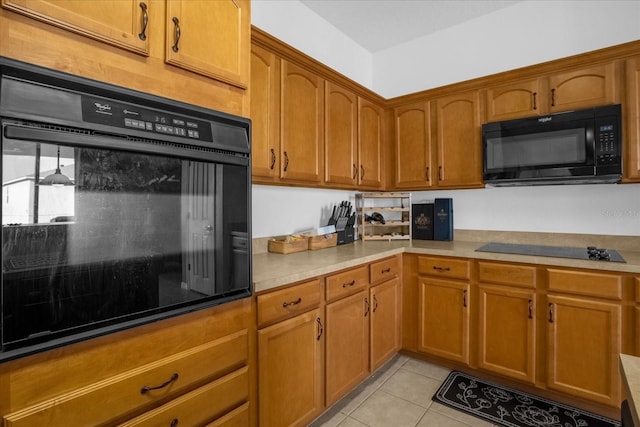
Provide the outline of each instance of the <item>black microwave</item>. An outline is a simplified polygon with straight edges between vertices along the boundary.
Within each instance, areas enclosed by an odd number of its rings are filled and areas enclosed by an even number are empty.
[[[600,107],[499,122],[487,123],[482,126],[483,152],[483,178],[486,184],[495,186],[570,184],[617,183],[622,177],[621,105],[609,105]]]

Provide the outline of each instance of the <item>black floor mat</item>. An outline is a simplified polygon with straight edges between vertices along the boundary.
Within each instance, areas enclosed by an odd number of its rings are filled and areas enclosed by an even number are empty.
[[[485,420],[497,425],[511,427],[621,427],[619,422],[569,406],[548,400],[516,390],[479,379],[454,370],[447,378],[433,397],[435,401]]]

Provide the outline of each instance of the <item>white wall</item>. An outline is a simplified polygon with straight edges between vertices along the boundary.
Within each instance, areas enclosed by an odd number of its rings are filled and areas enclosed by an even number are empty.
[[[592,50],[640,39],[640,1],[548,1],[526,1],[458,26],[374,55],[371,70],[374,90],[387,98]],[[413,202],[441,197],[452,197],[454,201],[454,227],[460,229],[529,231],[640,236],[640,184],[623,185],[548,186],[426,192],[413,192]],[[357,45],[343,43],[345,36],[297,1],[254,0],[252,4],[252,20],[253,24],[364,85],[370,86],[367,72],[359,71],[367,54],[358,55]],[[255,186],[253,192],[253,237],[262,237],[289,233],[321,225],[328,205],[354,198],[353,193],[343,191],[298,189],[283,187]]]

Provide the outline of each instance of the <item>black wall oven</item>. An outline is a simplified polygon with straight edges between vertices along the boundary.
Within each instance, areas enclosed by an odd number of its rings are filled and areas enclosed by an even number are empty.
[[[2,257],[0,339],[0,360],[6,360],[251,295],[251,225],[250,120],[6,59],[0,58],[0,108],[2,160]]]

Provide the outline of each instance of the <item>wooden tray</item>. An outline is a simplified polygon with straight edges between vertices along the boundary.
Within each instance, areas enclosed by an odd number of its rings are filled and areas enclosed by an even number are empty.
[[[308,239],[308,249],[313,250],[321,249],[331,247],[337,246],[337,233],[332,233],[324,235],[317,236],[313,236]]]
[[[285,237],[275,238],[268,241],[268,251],[274,253],[287,254],[299,252],[307,250],[309,245],[308,238],[304,237],[299,238],[291,241],[287,241]]]

